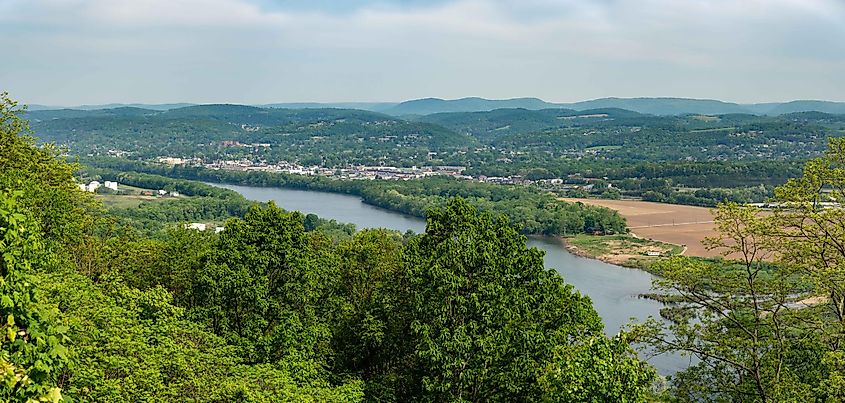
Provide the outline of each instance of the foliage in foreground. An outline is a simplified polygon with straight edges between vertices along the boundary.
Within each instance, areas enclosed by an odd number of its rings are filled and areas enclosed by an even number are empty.
[[[651,341],[660,351],[678,351],[695,356],[699,363],[673,377],[670,391],[678,401],[845,401],[845,337],[845,248],[845,211],[840,203],[845,197],[845,140],[831,139],[828,154],[807,164],[803,176],[777,189],[776,209],[765,213],[756,208],[725,204],[715,213],[720,235],[708,241],[710,246],[721,250],[734,261],[724,262],[723,267],[682,258],[665,261],[660,268],[664,278],[658,285],[681,298],[681,307],[694,314],[690,320],[681,320],[667,328],[657,327]]]
[[[56,159],[50,148],[36,148],[21,134],[27,130],[4,95],[0,165],[0,186],[16,191],[0,193],[1,308],[7,323],[0,358],[5,373],[0,394],[6,400],[248,402],[317,401],[438,401],[527,400],[637,401],[649,392],[655,371],[637,359],[624,335],[608,340],[591,303],[543,266],[541,252],[526,247],[525,240],[506,220],[482,213],[460,198],[429,214],[427,233],[407,240],[395,232],[367,229],[339,242],[313,228],[315,220],[270,206],[253,206],[243,218],[232,218],[220,235],[175,229],[154,240],[126,228],[115,228],[110,217],[73,185],[72,167]]]

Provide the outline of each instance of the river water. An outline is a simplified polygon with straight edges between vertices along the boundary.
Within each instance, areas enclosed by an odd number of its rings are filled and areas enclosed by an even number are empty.
[[[545,251],[545,266],[558,271],[567,283],[571,284],[583,294],[590,297],[594,307],[605,323],[605,333],[613,335],[632,320],[641,322],[649,317],[659,318],[659,310],[663,305],[655,301],[639,298],[637,295],[651,291],[652,275],[644,271],[626,268],[576,256],[568,252],[556,238],[529,237],[528,245]],[[273,201],[281,208],[315,214],[322,218],[355,224],[357,228],[387,228],[404,232],[409,229],[419,233],[425,232],[425,223],[422,219],[390,211],[363,203],[359,197],[333,193],[275,188],[254,187],[209,183],[213,185],[233,190],[250,200],[262,202]],[[665,355],[650,357],[644,353],[640,355],[655,366],[662,375],[670,375],[688,366],[689,359],[675,355]]]

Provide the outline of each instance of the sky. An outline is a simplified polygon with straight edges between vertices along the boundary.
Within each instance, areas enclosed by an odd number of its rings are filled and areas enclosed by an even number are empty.
[[[479,96],[489,98],[538,97],[548,101],[567,102],[604,97],[641,97],[664,96],[718,99],[742,103],[813,99],[845,101],[845,0],[274,0],[0,0],[0,90],[23,102],[50,105],[121,103],[221,102],[255,104],[285,102],[396,101],[427,97],[452,98]]]

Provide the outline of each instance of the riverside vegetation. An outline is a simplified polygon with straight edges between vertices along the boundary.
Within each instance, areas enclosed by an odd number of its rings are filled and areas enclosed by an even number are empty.
[[[343,181],[321,177],[262,172],[249,172],[205,169],[200,167],[183,167],[108,158],[89,162],[100,169],[88,169],[89,175],[110,180],[117,180],[146,187],[166,187],[167,177],[265,187],[281,187],[353,194],[361,197],[365,203],[423,218],[428,209],[442,205],[448,198],[459,196],[481,209],[497,215],[503,214],[520,227],[523,233],[549,235],[571,235],[583,233],[595,233],[610,234],[626,232],[625,221],[618,213],[610,209],[575,203],[560,202],[551,194],[532,187],[518,186],[505,186],[437,177],[404,181]],[[182,186],[168,183],[172,189],[191,189],[184,181]]]

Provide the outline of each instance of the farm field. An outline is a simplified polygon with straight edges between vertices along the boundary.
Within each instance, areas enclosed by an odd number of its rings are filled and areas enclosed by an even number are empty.
[[[137,207],[143,202],[169,200],[173,200],[172,196],[166,197],[156,196],[158,195],[143,194],[143,192],[154,193],[158,190],[152,189],[147,189],[121,184],[119,184],[120,192],[116,194],[112,193],[103,194],[99,193],[94,196],[102,202],[104,206],[118,208],[133,208]]]
[[[155,196],[127,195],[103,194],[95,196],[107,207],[124,208],[131,208],[138,207],[142,202],[149,201],[156,201],[162,199]]]
[[[719,256],[719,252],[705,249],[701,242],[705,238],[716,234],[712,215],[709,208],[631,200],[612,200],[569,198],[563,198],[562,200],[606,207],[616,210],[625,218],[632,233],[639,237],[657,240],[663,242],[686,246],[685,255],[706,257]]]

